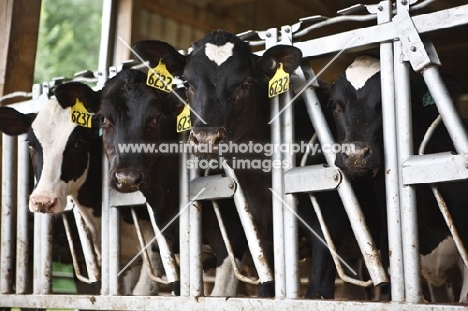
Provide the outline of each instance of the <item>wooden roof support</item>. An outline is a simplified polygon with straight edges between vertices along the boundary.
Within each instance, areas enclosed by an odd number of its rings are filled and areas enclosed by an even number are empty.
[[[38,35],[40,13],[41,7],[41,0],[4,0],[0,2],[0,40],[2,43],[0,45],[0,96],[17,91],[25,91],[30,92],[32,87]]]

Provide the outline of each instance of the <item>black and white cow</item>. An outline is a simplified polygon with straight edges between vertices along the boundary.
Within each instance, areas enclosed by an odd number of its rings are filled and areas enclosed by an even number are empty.
[[[193,49],[188,56],[183,56],[166,43],[158,41],[144,41],[136,43],[134,47],[135,51],[155,67],[162,58],[174,75],[180,73],[188,83],[187,97],[192,110],[191,119],[192,127],[188,141],[195,146],[211,144],[214,149],[224,143],[270,143],[268,120],[270,116],[268,93],[268,80],[272,78],[281,62],[286,72],[291,73],[298,67],[302,55],[300,50],[291,46],[276,46],[267,50],[261,57],[253,54],[248,44],[229,32],[218,30],[207,35],[192,45]],[[257,226],[257,231],[269,265],[273,268],[271,193],[268,189],[271,183],[271,176],[260,169],[246,170],[234,170],[246,196],[249,209]],[[240,262],[247,247],[246,238],[244,234],[234,205],[228,200],[223,200],[220,210],[225,221],[236,259]],[[232,269],[224,245],[220,239],[214,239],[213,236],[219,237],[219,233],[207,235],[208,230],[204,230],[204,240],[216,250],[217,266]],[[234,278],[226,279],[217,273],[213,296],[226,296],[235,295],[237,282]],[[233,157],[245,160],[263,160],[262,155],[231,154],[224,154],[226,160],[233,166]],[[272,296],[274,291],[271,283],[260,285],[260,296]],[[215,218],[210,217],[211,209],[204,208],[203,213],[204,228],[211,223],[216,222]],[[198,153],[202,157],[214,155]],[[218,284],[226,284],[222,289]]]
[[[94,121],[91,128],[79,126],[71,121],[70,108],[79,99],[91,114],[96,111],[92,109],[100,103],[100,92],[95,92],[90,88],[80,83],[74,82],[58,86],[55,92],[57,100],[49,100],[38,114],[23,114],[9,107],[0,107],[0,130],[9,135],[16,135],[27,133],[27,138],[30,148],[30,153],[37,184],[29,199],[29,208],[31,212],[50,213],[57,214],[63,212],[67,204],[67,197],[72,197],[86,224],[87,229],[93,241],[95,252],[99,260],[101,255],[100,247],[101,243],[102,163],[102,139],[99,135],[99,127]],[[125,276],[121,294],[148,295],[158,294],[159,287],[157,283],[151,280],[145,270],[141,270],[141,262],[137,261]],[[122,235],[121,240],[122,246],[121,263],[126,264],[140,251],[135,229],[132,223],[121,221],[121,227]],[[145,237],[148,241],[155,236],[150,225],[148,221],[141,223],[144,230]],[[159,254],[152,254],[156,263],[159,259]]]
[[[360,56],[338,77],[331,89],[330,107],[333,111],[339,143],[354,143],[355,151],[342,153],[337,155],[335,164],[351,177],[374,176],[375,181],[379,188],[384,188],[383,167],[383,137],[381,103],[380,64],[378,59],[370,56]],[[467,302],[468,287],[467,270],[457,253],[453,240],[438,208],[437,203],[428,185],[416,185],[416,196],[418,212],[418,225],[422,273],[428,283],[438,287],[444,284],[448,279],[447,270],[455,266],[459,267],[462,273],[463,282],[459,302]],[[443,196],[464,244],[468,244],[468,229],[465,223],[468,213],[466,206],[468,202],[467,181],[450,183],[440,183],[438,187]],[[412,94],[418,96],[412,96],[413,114],[413,139],[416,151],[421,142],[425,131],[437,115],[437,110],[436,106],[423,107],[422,98],[427,92],[427,88],[424,90],[412,88]],[[431,153],[454,150],[453,145],[444,126],[439,126],[430,141],[426,149],[427,153]],[[465,128],[468,124],[465,119]],[[384,191],[381,196],[385,195]]]

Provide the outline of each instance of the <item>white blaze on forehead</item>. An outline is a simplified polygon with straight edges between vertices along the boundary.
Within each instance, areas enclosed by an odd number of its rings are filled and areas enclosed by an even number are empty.
[[[208,58],[212,61],[213,61],[219,66],[227,60],[233,54],[233,50],[234,44],[230,42],[228,42],[221,46],[209,43],[206,43],[205,48],[205,53]]]
[[[86,180],[87,174],[87,170],[75,181],[71,180],[67,183],[60,179],[62,169],[63,155],[66,145],[71,134],[77,125],[71,122],[70,115],[70,108],[64,109],[55,100],[51,100],[45,105],[44,109],[39,112],[32,124],[32,128],[37,139],[41,144],[43,152],[43,165],[41,177],[36,187],[31,196],[53,196],[59,199],[60,208],[65,208],[66,202],[66,196],[75,194]]]
[[[345,70],[346,78],[353,86],[357,90],[363,87],[369,78],[375,74],[380,71],[380,63],[378,59],[372,57],[366,56],[362,56],[355,59],[353,63]]]

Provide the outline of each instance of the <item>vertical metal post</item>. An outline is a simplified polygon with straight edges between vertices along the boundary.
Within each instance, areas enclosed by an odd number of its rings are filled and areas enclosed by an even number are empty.
[[[120,245],[121,247],[120,238],[120,212],[119,208],[115,207],[109,207],[109,231],[108,235],[109,243],[109,295],[119,295],[119,281],[118,274],[120,270]]]
[[[29,247],[28,230],[28,215],[29,211],[28,207],[29,189],[29,149],[28,144],[26,141],[26,134],[18,136],[18,145],[17,192],[17,222],[16,253],[16,294],[23,294],[27,293],[28,288],[27,286],[30,281],[30,277],[28,275],[29,259],[28,252]]]
[[[189,249],[190,257],[190,296],[200,296],[204,294],[203,287],[202,258],[202,235],[201,224],[202,207],[200,201],[195,201],[189,205],[190,229],[190,251]],[[190,181],[199,176],[197,169],[192,169],[190,172]]]
[[[389,253],[391,276],[391,291],[392,301],[401,302],[404,300],[404,279],[400,213],[399,187],[397,141],[397,134],[395,110],[395,86],[393,62],[394,62],[393,49],[393,42],[383,42],[380,46],[380,58],[381,74],[383,129],[384,138],[386,199],[388,235],[389,243]],[[393,7],[391,1],[381,1],[378,6],[377,15],[379,24],[386,23],[391,21]]]
[[[288,207],[283,209],[284,217],[284,240],[289,242],[284,243],[285,251],[285,269],[286,291],[286,298],[298,298],[300,293],[299,272],[298,234],[297,220],[294,214],[297,213],[296,202],[294,196],[291,194],[284,194],[283,196],[284,200]],[[282,143],[288,145],[292,148],[294,141],[294,124],[293,105],[290,104],[292,91],[289,91],[281,96],[281,108],[287,107],[282,114],[281,119],[281,127],[283,135]],[[283,160],[291,164],[291,168],[295,166],[295,157],[290,148],[290,153],[282,153]],[[293,211],[289,210],[290,207]]]
[[[108,237],[109,227],[109,211],[110,207],[109,194],[108,178],[109,170],[109,164],[107,158],[105,154],[103,154],[102,161],[102,196],[101,239],[101,295],[110,295],[109,286],[110,288],[109,279],[109,241]]]
[[[33,270],[33,294],[41,294],[42,270],[42,264],[41,266],[42,256],[41,252],[42,246],[42,214],[38,213],[34,213],[34,247]]]
[[[100,48],[98,69],[100,74],[98,84],[98,86],[102,86],[107,79],[108,73],[108,69],[112,64],[112,55],[108,51],[112,51],[113,41],[113,34],[115,27],[113,27],[115,23],[114,10],[115,12],[115,0],[103,0],[102,17],[102,22],[101,33]]]
[[[41,214],[40,220],[42,224],[41,225],[41,241],[41,260],[40,258],[41,269],[40,274],[41,272],[41,294],[50,294],[52,291],[52,250],[53,228],[52,219],[53,215],[49,214]]]
[[[275,280],[275,294],[276,298],[285,298],[286,296],[285,261],[284,230],[281,229],[284,228],[283,205],[282,201],[280,199],[273,195],[272,199],[273,219],[274,258]],[[282,196],[283,191],[283,172],[282,168],[272,168],[272,190],[280,196]],[[276,118],[271,125],[271,138],[273,146],[281,144],[281,137],[280,118]],[[280,110],[279,107],[279,97],[277,96],[271,99],[271,117],[273,118],[277,116]],[[281,153],[274,152],[271,157],[271,161],[282,161]]]
[[[179,180],[180,188],[179,192],[180,198],[180,211],[184,211],[180,215],[179,219],[180,245],[180,288],[182,297],[188,297],[190,294],[190,232],[190,210],[187,206],[190,200],[189,195],[189,171],[187,166],[188,154],[184,151],[179,154],[179,168],[180,176]],[[186,132],[184,132],[180,135],[181,141],[186,142]]]
[[[13,222],[14,218],[13,201],[13,183],[15,176],[13,169],[14,157],[14,146],[15,138],[7,135],[3,133],[2,148],[2,180],[1,233],[1,247],[0,270],[0,293],[5,294],[12,293],[13,289],[13,283],[12,285],[14,267],[13,266],[14,253]]]
[[[400,194],[401,225],[403,248],[405,292],[406,302],[413,303],[417,303],[421,302],[422,291],[421,287],[420,276],[419,245],[418,240],[416,200],[414,186],[405,185],[403,184],[401,167],[403,163],[409,156],[413,154],[413,148],[411,112],[409,70],[409,63],[401,60],[402,50],[401,43],[398,41],[394,43],[394,63],[395,85],[396,113],[398,150],[398,158]]]
[[[275,283],[275,298],[286,298],[286,276],[284,230],[284,223],[283,204],[282,200],[274,195],[272,195],[273,230],[273,235]],[[274,146],[281,144],[281,123],[280,118],[276,118],[280,111],[280,100],[278,96],[276,96],[270,99],[270,113],[271,117],[276,119],[271,124],[271,142]],[[284,173],[282,168],[272,168],[272,190],[281,197],[284,191],[283,182]],[[278,38],[277,28],[270,28],[263,34],[261,36],[265,41],[265,48],[267,49],[277,44]],[[274,152],[271,157],[271,161],[281,161],[282,159],[281,153]]]

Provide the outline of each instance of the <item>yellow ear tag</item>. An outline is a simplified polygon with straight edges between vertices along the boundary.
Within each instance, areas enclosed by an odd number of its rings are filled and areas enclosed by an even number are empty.
[[[268,89],[268,94],[270,98],[276,96],[289,90],[289,74],[283,70],[283,65],[284,64],[280,63],[275,74],[269,82]]]
[[[160,58],[159,64],[154,68],[148,71],[147,80],[146,85],[150,86],[168,93],[172,90],[173,77],[167,69],[165,65]]]
[[[191,129],[190,114],[190,109],[188,104],[186,104],[185,106],[184,104],[184,109],[182,111],[177,117],[177,132],[181,132],[186,131]]]
[[[76,101],[75,105],[71,107],[70,111],[71,119],[72,122],[80,126],[90,128],[92,127],[92,114],[88,112],[83,103],[77,98]]]

